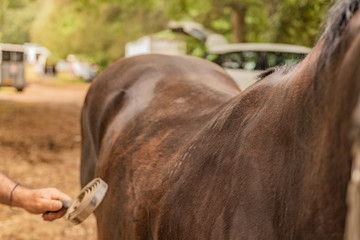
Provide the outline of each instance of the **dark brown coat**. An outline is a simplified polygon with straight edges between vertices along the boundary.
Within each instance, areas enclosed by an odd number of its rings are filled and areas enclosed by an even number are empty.
[[[244,92],[240,91],[234,82],[220,67],[201,59],[183,56],[148,55],[119,60],[96,79],[89,91],[84,105],[82,119],[83,148],[82,153],[82,185],[97,176],[103,178],[109,185],[108,193],[96,214],[100,239],[180,239],[184,240],[263,239],[342,239],[346,213],[345,195],[350,175],[352,140],[348,137],[352,127],[352,114],[357,102],[360,91],[360,15],[357,11],[358,1],[346,0],[337,7],[337,15],[330,24],[339,24],[338,28],[328,29],[310,54],[298,66],[279,68]]]

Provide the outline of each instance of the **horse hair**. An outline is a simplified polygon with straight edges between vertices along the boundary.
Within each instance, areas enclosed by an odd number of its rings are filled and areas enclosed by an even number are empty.
[[[331,55],[334,53],[342,39],[342,34],[345,28],[352,17],[359,8],[360,0],[338,0],[329,11],[328,15],[327,20],[326,28],[319,41],[324,41],[323,49],[326,49],[326,51],[322,51],[319,61],[318,70],[320,70],[326,66]]]
[[[326,51],[322,51],[321,55],[319,59],[318,70],[319,71],[324,68],[327,64],[330,57],[335,51],[341,41],[342,37],[342,33],[345,28],[352,17],[359,8],[360,0],[337,0],[335,4],[331,8],[328,13],[325,30],[318,41],[324,41],[323,49],[326,49]],[[271,68],[262,73],[257,76],[257,80],[260,81],[275,72],[281,71],[284,75],[285,74],[292,70],[296,66],[292,64],[290,65],[286,65],[279,67]]]
[[[265,78],[270,75],[276,71],[278,70],[275,68],[269,68],[267,69],[263,72],[258,75],[257,77],[257,81],[259,81]]]
[[[286,64],[284,65],[275,67],[266,69],[264,72],[260,73],[257,77],[257,81],[260,81],[270,75],[274,73],[275,72],[280,72],[282,74],[286,74],[290,72],[297,64]]]

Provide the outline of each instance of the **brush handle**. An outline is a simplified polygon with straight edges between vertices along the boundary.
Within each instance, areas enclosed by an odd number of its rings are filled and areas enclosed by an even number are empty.
[[[62,208],[60,210],[56,211],[48,211],[44,213],[48,213],[53,212],[55,213],[59,212],[63,210],[67,211],[67,209],[71,206],[72,202],[71,200],[58,200],[62,202]]]
[[[63,210],[67,210],[71,205],[72,204],[72,200],[59,200],[61,201],[63,205],[61,209],[59,211]]]

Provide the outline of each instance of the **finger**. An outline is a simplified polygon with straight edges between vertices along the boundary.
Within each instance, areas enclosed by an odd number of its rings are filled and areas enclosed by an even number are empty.
[[[50,188],[49,191],[50,194],[52,199],[57,200],[71,200],[71,198],[66,194],[62,192],[55,188]]]
[[[65,215],[66,211],[62,210],[58,212],[49,212],[45,213],[42,215],[43,219],[43,220],[48,221],[52,221],[56,219],[60,218]]]
[[[51,200],[43,199],[41,204],[41,208],[43,211],[41,212],[53,211],[51,212],[58,211],[63,207],[63,206],[62,202],[57,200]]]

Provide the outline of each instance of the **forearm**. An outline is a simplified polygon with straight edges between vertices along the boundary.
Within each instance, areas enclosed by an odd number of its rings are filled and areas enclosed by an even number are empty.
[[[31,213],[36,214],[43,214],[43,218],[50,221],[62,217],[65,213],[65,211],[58,211],[62,208],[62,204],[60,200],[68,200],[71,198],[55,188],[51,188],[31,189],[18,185],[13,181],[1,173],[0,174],[0,203],[16,207],[20,207]]]
[[[16,184],[16,183],[1,173],[0,174],[0,203],[3,204],[10,205],[11,192],[14,188]]]

